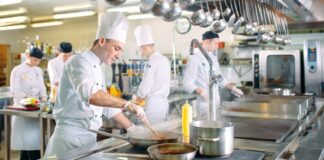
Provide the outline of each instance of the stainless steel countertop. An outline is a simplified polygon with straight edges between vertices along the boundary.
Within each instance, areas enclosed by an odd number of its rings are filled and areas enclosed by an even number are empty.
[[[22,111],[18,110],[6,109],[0,109],[0,114],[6,115],[10,115],[21,116],[35,118],[39,118],[39,114],[40,116],[41,111],[37,110],[39,111]]]
[[[170,94],[168,98],[168,102],[171,103],[180,102],[178,101],[192,100],[196,99],[196,95],[192,94],[182,93],[173,93],[175,94]]]

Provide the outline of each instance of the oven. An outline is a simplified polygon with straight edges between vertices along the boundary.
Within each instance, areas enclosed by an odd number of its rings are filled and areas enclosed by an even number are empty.
[[[255,91],[259,93],[270,93],[273,89],[277,88],[286,89],[290,89],[293,93],[300,94],[302,93],[301,77],[302,61],[302,55],[301,51],[297,50],[263,50],[265,51],[260,51],[253,53],[252,63],[253,65],[253,86]]]

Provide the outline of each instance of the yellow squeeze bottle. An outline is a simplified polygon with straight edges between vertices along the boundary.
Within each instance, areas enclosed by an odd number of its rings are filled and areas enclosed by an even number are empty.
[[[190,133],[190,124],[192,121],[192,108],[188,102],[188,100],[182,107],[182,131],[185,142],[189,139]],[[189,143],[188,141],[187,143]]]

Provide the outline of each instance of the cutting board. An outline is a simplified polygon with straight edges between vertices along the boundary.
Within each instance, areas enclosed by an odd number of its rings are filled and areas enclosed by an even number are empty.
[[[41,109],[38,107],[30,107],[16,106],[7,106],[6,109],[18,110],[25,111],[33,111]]]

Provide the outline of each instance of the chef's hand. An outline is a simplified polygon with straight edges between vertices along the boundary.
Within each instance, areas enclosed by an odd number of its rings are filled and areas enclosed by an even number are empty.
[[[127,133],[140,133],[140,132],[145,130],[146,129],[142,126],[140,126],[132,124],[131,126],[126,129],[127,131]]]
[[[131,102],[137,104],[135,105],[144,106],[145,104],[145,100],[144,99],[139,97],[135,95],[133,95],[132,98]]]
[[[205,101],[208,102],[209,100],[208,95],[203,89],[199,88],[194,91],[199,95],[202,96]]]
[[[45,97],[41,97],[40,101],[42,102],[46,102],[47,100],[47,98]]]
[[[147,120],[143,107],[137,105],[129,101],[125,104],[124,108],[126,108],[126,109],[131,111],[133,113],[141,120],[146,123],[147,123]]]
[[[244,95],[243,91],[234,86],[233,88],[232,86],[231,93],[238,97],[244,96]]]

